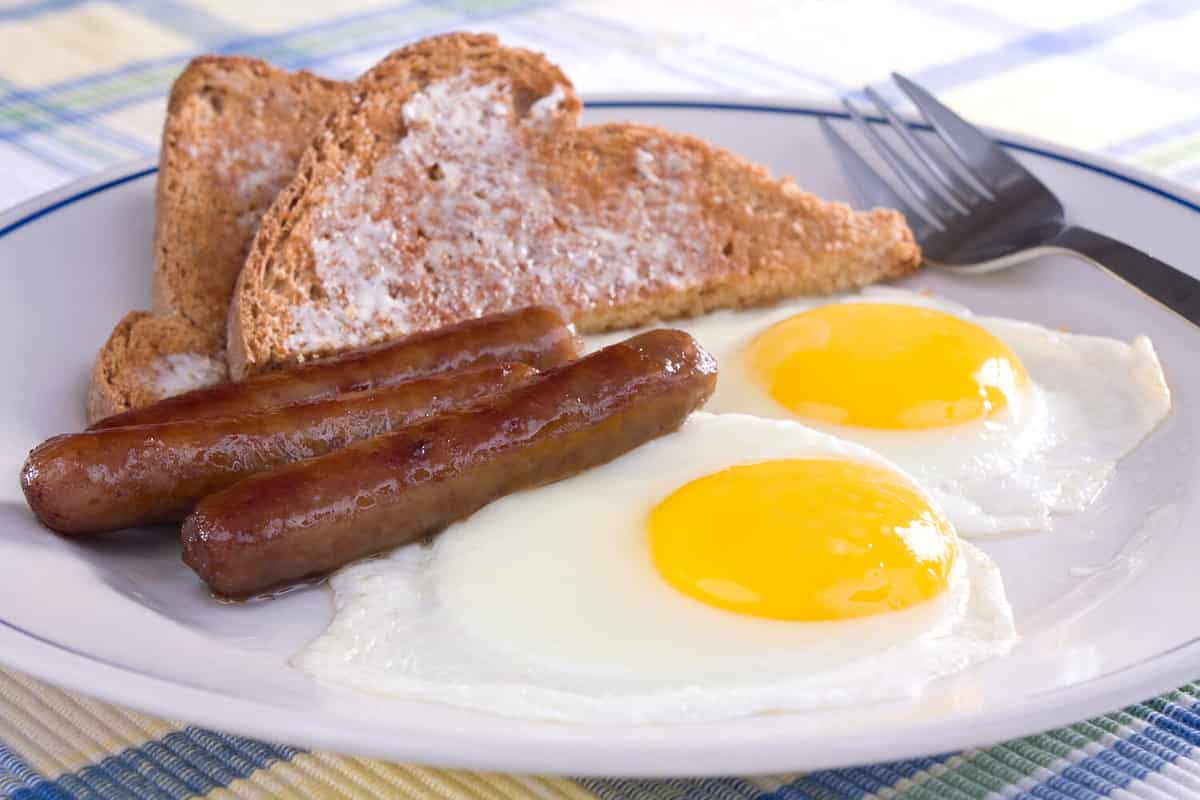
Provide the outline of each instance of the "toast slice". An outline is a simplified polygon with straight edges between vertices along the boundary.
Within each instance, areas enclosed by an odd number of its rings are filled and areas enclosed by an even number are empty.
[[[493,36],[453,34],[425,40],[395,52],[363,76],[327,120],[290,183],[265,215],[235,289],[229,314],[228,363],[235,378],[512,307],[540,303],[559,307],[585,332],[596,332],[722,308],[762,304],[788,295],[833,292],[903,275],[917,268],[921,255],[900,213],[889,210],[856,213],[844,205],[823,202],[747,161],[695,138],[633,123],[577,128],[580,103],[565,76],[539,54],[502,47]]]
[[[175,313],[205,331],[224,332],[230,295],[262,215],[294,174],[303,153],[346,86],[305,72],[290,73],[253,58],[209,56],[194,59],[175,82],[170,95],[162,145],[157,191],[154,248],[153,297],[155,313]]]
[[[253,58],[205,56],[193,60],[175,82],[170,93],[163,134],[157,187],[152,279],[154,315],[136,311],[122,319],[99,354],[88,399],[89,421],[162,399],[164,391],[194,389],[184,378],[214,382],[225,379],[224,359],[226,319],[232,290],[260,219],[280,189],[287,184],[310,141],[346,86],[305,72],[290,73]],[[193,370],[176,370],[174,380],[157,380],[164,357],[180,364],[205,365]]]

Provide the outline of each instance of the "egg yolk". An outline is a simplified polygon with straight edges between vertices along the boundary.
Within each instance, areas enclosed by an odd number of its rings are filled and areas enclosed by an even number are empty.
[[[843,460],[823,459],[788,459],[734,467],[694,480],[675,491],[652,510],[647,525],[653,562],[660,575],[676,590],[711,606],[758,617],[786,620],[823,621],[848,619],[902,609],[930,599],[945,589],[957,548],[953,527],[902,477],[886,469]]]
[[[843,303],[824,306],[780,322],[754,339],[747,352],[750,372],[778,403],[798,416],[848,426],[905,430],[934,428],[984,418],[1006,407],[1029,381],[1021,362],[1006,344],[976,325],[946,312],[913,306],[877,303]]]

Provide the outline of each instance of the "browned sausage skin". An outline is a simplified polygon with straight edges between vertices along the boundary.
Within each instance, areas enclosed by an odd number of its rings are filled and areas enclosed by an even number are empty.
[[[539,305],[521,309],[487,316],[280,371],[253,376],[244,380],[195,390],[98,421],[88,430],[180,420],[232,416],[300,402],[328,398],[340,393],[379,387],[434,374],[476,366],[523,362],[539,370],[551,369],[577,358],[582,345],[574,329],[556,310]]]
[[[327,572],[352,561],[419,539],[507,494],[567,477],[608,461],[641,444],[677,428],[714,391],[716,363],[688,334],[674,330],[656,330],[628,339],[538,377],[471,410],[443,415],[324,456],[256,475],[201,501],[183,524],[183,560],[219,594],[240,597]]]
[[[52,438],[31,452],[22,471],[22,486],[31,509],[46,526],[68,535],[89,534],[134,526],[182,520],[200,499],[257,472],[326,453],[399,428],[429,416],[464,407],[529,380],[537,371],[526,364],[503,364],[426,377],[386,387],[239,416],[102,429]]]

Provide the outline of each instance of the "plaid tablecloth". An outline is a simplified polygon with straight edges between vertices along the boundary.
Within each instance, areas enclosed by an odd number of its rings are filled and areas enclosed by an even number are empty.
[[[742,93],[831,97],[883,79],[892,68],[913,76],[976,121],[1028,132],[1124,159],[1184,182],[1200,183],[1200,4],[1167,0],[1064,2],[1049,0],[737,0],[733,2],[532,2],[483,0],[331,3],[326,0],[130,0],[121,3],[72,0],[0,0],[0,209],[95,170],[156,151],[167,86],[190,56],[204,52],[253,54],[289,68],[308,68],[333,77],[353,77],[400,43],[450,29],[491,30],[512,44],[543,50],[569,73],[582,92]],[[350,797],[605,798],[1021,798],[1200,797],[1200,687],[1190,686],[1105,717],[992,748],[862,768],[786,776],[662,781],[575,780],[436,770],[303,751],[151,718],[52,688],[24,675],[0,671],[0,795],[16,798]]]

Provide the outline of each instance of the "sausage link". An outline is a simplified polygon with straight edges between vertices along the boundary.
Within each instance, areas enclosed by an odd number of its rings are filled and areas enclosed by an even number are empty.
[[[716,362],[683,331],[663,329],[644,333],[537,377],[530,382],[467,411],[442,415],[331,454],[251,477],[201,501],[182,526],[183,559],[217,594],[243,598],[285,583],[323,574],[355,560],[422,538],[511,492],[559,480],[605,462],[676,427],[709,397],[716,383]]]
[[[54,437],[31,452],[22,471],[22,486],[29,505],[45,526],[68,535],[96,533],[134,526],[181,521],[201,498],[230,486],[249,475],[342,448],[354,442],[384,434],[429,416],[461,408],[529,380],[537,371],[525,364],[504,364],[427,377],[376,390],[366,391],[239,416],[112,428]]]
[[[574,329],[556,310],[539,305],[522,309],[486,316],[281,371],[253,376],[244,380],[198,389],[98,421],[88,430],[180,420],[232,416],[305,401],[328,398],[344,392],[375,388],[429,375],[476,366],[522,361],[539,370],[551,369],[578,357],[582,345]]]

